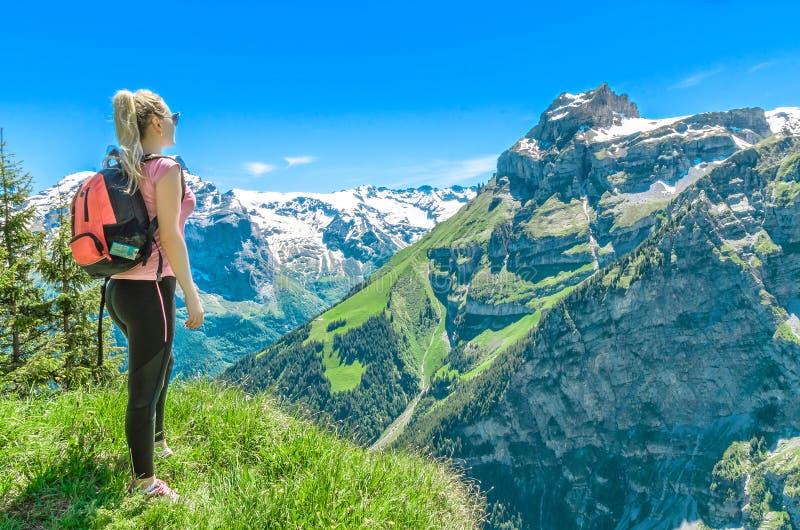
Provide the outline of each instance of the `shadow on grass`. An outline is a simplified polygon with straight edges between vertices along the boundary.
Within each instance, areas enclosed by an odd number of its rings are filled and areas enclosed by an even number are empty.
[[[14,500],[0,504],[0,529],[83,529],[90,528],[99,508],[110,508],[119,505],[125,494],[125,483],[129,464],[123,456],[99,454],[72,446],[62,455],[53,457],[48,467],[36,475]]]

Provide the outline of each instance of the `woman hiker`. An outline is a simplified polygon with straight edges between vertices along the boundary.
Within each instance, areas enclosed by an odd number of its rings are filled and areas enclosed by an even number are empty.
[[[180,114],[173,114],[162,98],[148,90],[129,91],[120,89],[113,98],[114,116],[117,138],[121,148],[120,163],[129,177],[129,189],[140,189],[149,215],[159,221],[152,252],[146,264],[111,277],[106,292],[109,314],[128,340],[128,397],[125,425],[133,476],[128,491],[141,491],[152,496],[164,496],[175,502],[179,496],[163,481],[156,478],[154,471],[154,456],[167,458],[173,454],[166,442],[164,430],[164,407],[168,385],[174,361],[172,350],[175,325],[175,295],[176,279],[184,294],[188,315],[185,325],[188,329],[197,329],[203,323],[204,311],[192,278],[186,244],[183,236],[186,219],[195,207],[195,198],[190,189],[184,187],[179,163],[168,157],[142,159],[147,155],[160,155],[164,148],[175,144],[175,130]]]

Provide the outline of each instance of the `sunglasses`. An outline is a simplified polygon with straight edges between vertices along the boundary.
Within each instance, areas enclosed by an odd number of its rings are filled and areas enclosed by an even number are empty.
[[[171,119],[171,120],[176,127],[178,124],[181,112],[176,112],[178,113],[174,113],[169,116],[163,116],[163,118],[167,119]]]

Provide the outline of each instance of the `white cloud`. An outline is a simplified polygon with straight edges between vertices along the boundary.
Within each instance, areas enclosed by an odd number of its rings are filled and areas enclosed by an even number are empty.
[[[498,156],[492,155],[482,157],[460,160],[437,160],[424,164],[397,169],[391,172],[407,178],[391,183],[390,187],[400,187],[412,185],[430,185],[436,187],[445,187],[464,182],[489,173],[495,170]]]
[[[770,67],[777,63],[778,61],[773,60],[769,60],[769,61],[762,62],[753,66],[748,69],[749,73],[753,73],[759,70]]]
[[[703,71],[688,77],[671,86],[670,88],[675,89],[675,88],[679,89],[688,88],[699,84],[706,79],[719,73],[724,69],[722,68],[715,68],[717,69]]]
[[[315,161],[317,157],[309,156],[301,156],[297,157],[285,157],[284,160],[288,163],[288,167],[293,167],[291,166],[298,165],[309,164]]]
[[[244,168],[254,176],[258,176],[279,169],[273,165],[255,161],[256,162],[248,162],[244,164]]]

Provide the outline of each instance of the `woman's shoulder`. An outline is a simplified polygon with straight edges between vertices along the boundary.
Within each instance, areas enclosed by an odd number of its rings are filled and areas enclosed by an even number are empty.
[[[172,169],[176,167],[180,167],[180,164],[173,158],[164,156],[164,157],[155,158],[147,161],[144,166],[145,172],[153,184],[155,184]]]

